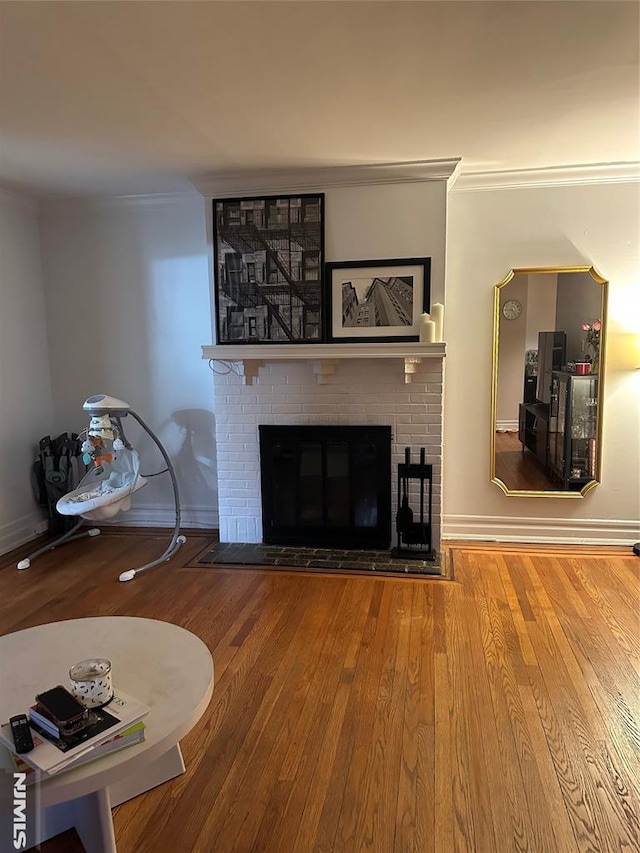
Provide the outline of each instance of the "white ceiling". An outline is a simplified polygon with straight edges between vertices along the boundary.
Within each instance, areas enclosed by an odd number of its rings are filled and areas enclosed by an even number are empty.
[[[392,162],[463,157],[463,172],[633,161],[639,160],[639,2],[529,2],[522,0],[495,2],[175,2],[0,2],[0,181],[6,186],[40,195],[124,194],[173,191],[192,187],[190,181],[212,173]]]

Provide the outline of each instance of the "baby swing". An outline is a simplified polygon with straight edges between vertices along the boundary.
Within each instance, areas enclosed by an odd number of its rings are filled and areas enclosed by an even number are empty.
[[[82,446],[84,464],[92,466],[76,488],[59,499],[55,507],[60,515],[81,517],[78,523],[64,535],[18,563],[18,570],[26,569],[36,557],[73,539],[101,534],[97,527],[81,533],[77,532],[86,519],[92,521],[106,521],[131,507],[131,496],[148,482],[141,473],[139,456],[126,439],[122,425],[122,418],[131,415],[152,439],[162,455],[167,467],[147,478],[168,472],[172,481],[175,511],[175,525],[169,546],[159,558],[143,566],[122,572],[119,577],[121,582],[129,581],[138,574],[170,559],[186,541],[186,537],[180,534],[180,505],[178,488],[173,466],[161,442],[135,411],[126,402],[102,394],[87,398],[82,408],[91,414],[90,425],[85,431],[86,438]]]

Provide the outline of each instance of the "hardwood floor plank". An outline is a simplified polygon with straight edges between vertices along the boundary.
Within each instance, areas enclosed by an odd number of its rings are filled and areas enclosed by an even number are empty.
[[[531,592],[531,585],[529,581],[528,573],[522,565],[520,560],[516,559],[508,561],[508,571],[510,575],[512,584],[518,601],[520,611],[525,622],[530,622],[535,621],[535,616],[529,596]]]
[[[255,771],[250,762],[255,750],[259,744],[261,761],[281,729],[282,720],[276,716],[272,718],[271,713],[286,684],[293,667],[297,668],[294,677],[301,671],[295,664],[295,647],[291,644],[300,627],[310,603],[309,593],[300,588],[289,609],[278,610],[278,620],[273,625],[268,619],[268,633],[264,633],[263,619],[259,620],[234,662],[238,661],[232,684],[242,698],[238,708],[236,696],[232,701],[240,715],[240,720],[224,714],[218,737],[212,742],[198,769],[202,790],[215,790],[216,800],[224,791],[228,776],[250,772],[252,778]],[[197,837],[203,849],[212,844],[215,850],[216,838],[202,838],[203,828],[207,827],[210,810],[206,809],[199,817]],[[215,830],[216,837],[223,833],[231,816],[223,809],[218,815]],[[188,799],[185,803],[185,817],[194,810]],[[250,801],[243,797],[237,807],[241,811]],[[179,843],[189,845],[190,838],[183,836]],[[250,651],[250,641],[254,638],[254,655]],[[262,725],[270,723],[266,736]],[[222,679],[220,686],[222,691],[226,686]]]
[[[354,713],[345,720],[353,734],[353,746],[343,794],[338,827],[331,849],[337,853],[352,853],[357,842],[368,840],[356,835],[360,822],[363,801],[374,769],[376,750],[374,736],[378,699],[385,674],[383,663],[386,659],[385,650],[393,635],[393,624],[392,607],[395,590],[385,585],[380,602],[380,606],[376,618],[376,629],[369,647],[364,647],[364,657],[359,659],[359,665],[363,670],[364,677],[359,695],[357,718]]]
[[[518,629],[519,625],[517,616],[522,616],[507,567],[506,562],[500,555],[495,557],[495,575],[494,582],[498,595],[495,601],[499,611],[506,654],[512,666],[516,680],[518,684],[528,684],[527,673],[528,662],[523,651],[522,634]]]
[[[505,603],[509,610],[515,631],[515,636],[512,641],[514,649],[519,661],[525,668],[525,673],[520,672],[520,666],[518,667],[519,675],[523,683],[528,684],[526,673],[530,665],[535,665],[535,656],[526,627],[526,622],[514,584],[512,573],[518,567],[522,568],[520,556],[512,554],[498,555],[499,559],[495,560],[502,582],[503,589],[506,597]]]
[[[616,843],[622,848],[635,849],[640,842],[634,824],[628,822],[617,791],[600,759],[600,746],[605,729],[600,712],[592,707],[587,714],[590,695],[577,662],[541,584],[535,592],[546,611],[546,617],[530,627],[544,685],[538,679],[536,700],[541,702],[544,694],[545,718],[548,724],[548,735],[554,735],[554,758],[580,850],[616,849]],[[633,789],[631,781],[624,788]]]
[[[345,584],[329,583],[322,597],[322,607],[309,609],[304,615],[296,633],[297,641],[291,644],[281,656],[271,690],[254,719],[240,756],[241,760],[235,762],[217,797],[224,820],[205,821],[201,835],[217,849],[251,849],[269,801],[271,783],[274,775],[278,776],[278,784],[275,789],[275,799],[287,800],[292,780],[286,769],[283,774],[283,764],[288,752],[293,749],[297,752],[306,739],[304,732],[311,716],[308,700],[312,682],[316,679],[322,682],[324,674],[319,668]],[[308,649],[314,649],[313,655],[308,657]]]
[[[557,836],[550,832],[553,816],[548,804],[519,688],[519,682],[506,639],[505,624],[509,619],[501,604],[505,597],[500,572],[484,572],[481,579],[484,586],[491,652],[487,657],[491,696],[500,752],[501,771],[508,792],[515,849],[553,853],[560,850],[570,849],[565,836]],[[498,554],[496,561],[510,563],[512,558],[504,559]],[[521,802],[527,803],[526,813],[522,811]]]
[[[431,587],[425,585],[405,591],[410,598],[404,697],[399,701],[404,707],[403,720],[400,727],[402,734],[400,772],[398,782],[395,823],[394,851],[420,850],[424,853],[434,852],[434,790],[433,785],[435,761],[434,726],[434,709],[435,705],[433,655],[433,607],[423,599],[431,594]],[[403,686],[399,678],[398,685]]]
[[[233,853],[300,853],[368,850],[374,853],[500,853],[517,850],[532,853],[618,853],[640,849],[638,621],[634,603],[640,600],[640,563],[621,548],[454,543],[455,580],[369,577],[195,566],[195,558],[207,548],[208,537],[195,533],[172,560],[124,585],[117,582],[119,572],[155,557],[167,545],[164,532],[116,530],[45,554],[23,573],[14,564],[29,547],[0,559],[0,632],[4,633],[48,621],[103,614],[135,615],[174,622],[198,634],[212,652],[216,676],[213,698],[204,716],[181,743],[187,769],[183,775],[113,810],[119,853]],[[83,853],[77,834],[71,830],[43,844],[43,853]]]
[[[630,696],[639,694],[640,681],[636,672],[638,661],[629,644],[620,642],[612,629],[611,620],[604,618],[597,600],[592,600],[587,624],[583,621],[583,627],[579,630],[579,621],[568,612],[567,602],[561,599],[553,603],[546,590],[550,584],[549,577],[550,567],[545,559],[538,562],[536,576],[539,580],[539,598],[547,613],[545,625],[554,635],[561,648],[565,651],[564,662],[574,675],[574,683],[581,686],[586,674],[579,666],[578,657],[579,650],[586,644],[591,646],[592,650],[587,658],[591,667],[591,656],[595,654],[595,659],[604,657],[609,660],[606,665],[616,668],[616,681]],[[582,638],[583,644],[569,642],[567,635],[571,630],[571,626],[575,626],[579,637]],[[600,641],[595,648],[591,643],[591,638],[595,630]],[[565,631],[562,624],[563,618],[568,627]]]
[[[386,849],[392,851],[395,847],[397,796],[401,766],[400,762],[389,763],[389,756],[402,754],[402,739],[403,706],[407,677],[407,649],[410,632],[411,608],[410,587],[398,586],[393,591],[391,606],[390,630],[384,647],[382,672],[376,702],[376,707],[369,758],[369,770],[364,798],[360,804],[356,834],[357,843],[354,849],[359,851]]]
[[[355,657],[353,669],[345,672],[345,682],[349,688],[343,720],[337,740],[337,748],[326,795],[318,824],[318,829],[313,845],[313,851],[332,851],[341,825],[343,805],[347,795],[347,787],[351,768],[355,762],[357,733],[360,723],[360,714],[365,702],[366,680],[370,672],[368,668],[378,634],[381,604],[384,587],[378,584],[370,593],[368,616]]]
[[[546,827],[550,837],[551,850],[566,853],[574,853],[579,849],[575,837],[561,785],[559,781],[556,764],[551,752],[552,742],[547,739],[547,734],[540,715],[540,709],[534,694],[534,689],[531,685],[520,686],[519,691],[523,709],[526,718],[531,747],[535,760],[544,798],[547,804],[549,819]]]
[[[477,759],[477,741],[472,736],[471,713],[468,707],[468,678],[469,670],[466,664],[466,640],[460,603],[462,590],[458,587],[446,597],[445,622],[447,653],[447,672],[451,693],[452,713],[451,717],[450,750],[453,817],[453,849],[469,851],[483,849],[480,839],[490,838],[491,817],[486,802],[476,802],[473,795],[481,783],[482,772]]]
[[[638,632],[637,613],[628,613],[618,606],[615,611],[606,597],[602,592],[600,585],[593,582],[589,574],[584,571],[584,567],[581,562],[570,560],[569,564],[582,584],[588,596],[592,599],[596,608],[595,612],[606,622],[611,636],[615,639],[638,674],[640,674],[640,636]]]
[[[464,574],[463,587],[466,593],[462,605],[466,612],[462,619],[466,629],[469,660],[466,682],[469,688],[466,699],[470,719],[475,721],[471,733],[471,739],[478,749],[481,760],[479,771],[475,773],[476,783],[475,800],[483,803],[482,810],[491,815],[491,836],[483,842],[487,849],[497,846],[497,839],[509,837],[513,830],[512,810],[504,794],[505,779],[500,766],[500,733],[496,725],[490,681],[497,664],[495,644],[491,632],[491,621],[486,599],[478,594],[482,589],[483,577],[496,572],[495,557],[491,559],[475,554],[467,556],[467,570]]]
[[[345,728],[345,718],[350,697],[359,653],[370,611],[370,596],[372,591],[370,586],[366,593],[349,597],[350,605],[344,615],[343,626],[348,630],[341,632],[340,643],[335,646],[335,692],[326,691],[321,700],[319,725],[309,734],[319,746],[317,762],[313,771],[311,760],[305,774],[296,778],[293,795],[288,804],[283,817],[278,849],[289,850],[312,850],[317,844],[316,839],[320,834],[319,826],[323,811],[323,806],[330,797],[334,765],[338,759],[341,734]],[[296,814],[296,806],[300,817],[295,835],[292,840],[292,822],[286,820],[287,813]],[[311,798],[305,794],[311,786],[314,794]],[[312,771],[312,780],[306,775]],[[337,808],[338,799],[332,803]],[[375,589],[382,589],[380,584]]]
[[[540,675],[537,669],[531,675],[533,696],[544,731],[550,754],[572,828],[577,848],[585,853],[597,853],[602,850],[612,849],[604,844],[603,837],[607,830],[599,824],[595,818],[593,806],[594,798],[590,787],[585,784],[580,761],[580,755],[566,724],[559,719],[550,700],[545,681]],[[531,631],[537,632],[534,626]]]
[[[434,613],[434,694],[435,708],[434,712],[435,728],[434,736],[435,744],[434,767],[434,850],[454,850],[454,823],[455,819],[454,796],[453,726],[454,708],[454,690],[451,674],[451,668],[447,653],[445,613],[448,601],[460,592],[456,585],[439,586],[433,589]],[[446,639],[439,641],[440,634]]]
[[[635,556],[630,556],[627,560],[615,559],[610,555],[603,558],[604,570],[611,579],[611,588],[628,601],[632,611],[640,615],[640,592],[639,588],[640,572],[640,560]]]
[[[396,851],[412,850],[416,853],[429,853],[437,851],[436,838],[436,714],[437,695],[436,690],[435,620],[434,595],[436,589],[435,585],[421,585],[415,589],[411,637],[411,643],[415,644],[418,657],[418,668],[416,674],[416,685],[419,691],[419,714],[416,720],[417,750],[414,787],[413,843],[404,844],[402,836],[396,835]]]
[[[554,607],[560,607],[566,611],[571,611],[571,618],[581,620],[584,624],[590,617],[590,602],[586,596],[583,585],[575,574],[570,568],[568,560],[559,560],[554,557],[548,557],[548,570],[541,575],[548,594],[553,590],[555,594]],[[537,563],[537,569],[541,572],[541,566]]]

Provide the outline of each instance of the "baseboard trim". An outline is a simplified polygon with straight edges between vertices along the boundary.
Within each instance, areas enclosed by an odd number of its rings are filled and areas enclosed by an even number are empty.
[[[163,506],[138,504],[127,512],[120,513],[115,519],[118,526],[151,527],[157,527],[172,528],[175,523],[175,512],[172,505]],[[188,527],[200,529],[217,529],[219,524],[217,511],[210,507],[193,505],[181,507],[181,527]]]
[[[583,519],[554,519],[529,517],[486,516],[464,515],[444,515],[443,520],[442,540],[459,540],[530,543],[572,544],[631,545],[640,538],[640,522],[635,520]]]
[[[48,523],[37,511],[0,527],[0,556],[36,539],[48,530]],[[172,529],[175,524],[175,515],[173,506],[139,505],[115,517],[114,522],[118,527],[143,527]],[[217,530],[219,526],[217,510],[206,506],[189,506],[181,508],[181,529],[191,528],[196,529]],[[86,522],[87,526],[102,526],[101,522]],[[109,527],[108,522],[104,527]]]
[[[36,538],[46,532],[48,525],[47,519],[43,519],[41,512],[35,511],[13,521],[8,523],[0,527],[0,555],[7,553]]]
[[[551,519],[532,517],[461,515],[443,515],[442,540],[568,544],[632,545],[640,540],[640,522],[636,520],[590,519]],[[47,522],[37,511],[0,527],[0,556],[36,538],[47,531]],[[121,527],[149,527],[172,528],[175,522],[174,507],[164,506],[141,505],[117,516],[117,525]],[[217,530],[219,526],[218,513],[214,508],[202,506],[188,506],[181,509],[181,528]]]

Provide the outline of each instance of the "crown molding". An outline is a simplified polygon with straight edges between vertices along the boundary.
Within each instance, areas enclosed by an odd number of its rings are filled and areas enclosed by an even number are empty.
[[[263,170],[251,172],[219,173],[192,179],[192,183],[205,197],[246,195],[264,193],[315,191],[337,187],[439,181],[448,182],[459,169],[463,158],[448,159],[329,167],[322,167],[297,170]]]
[[[175,204],[196,199],[201,200],[201,194],[195,190],[166,193],[157,193],[110,196],[45,197],[40,200],[43,209],[71,210],[106,209],[128,207],[153,206]]]
[[[640,162],[609,163],[501,171],[485,171],[461,173],[452,188],[452,192],[460,192],[535,187],[539,188],[575,185],[621,183],[636,182],[640,180]]]
[[[291,193],[309,191],[320,191],[334,187],[344,187],[423,182],[444,182],[450,192],[461,192],[536,187],[639,182],[640,178],[640,162],[624,162],[500,171],[463,172],[463,158],[314,168],[300,170],[272,170],[227,172],[191,180],[194,189],[171,192],[105,196],[45,196],[38,198],[0,186],[0,201],[25,213],[37,216],[43,208],[98,209],[174,204],[198,198],[229,197],[269,193]]]

